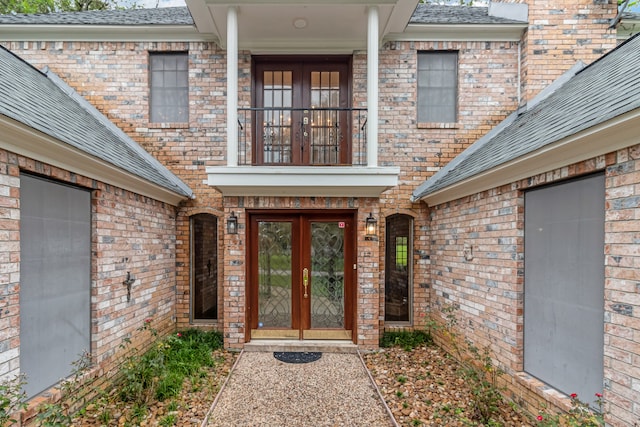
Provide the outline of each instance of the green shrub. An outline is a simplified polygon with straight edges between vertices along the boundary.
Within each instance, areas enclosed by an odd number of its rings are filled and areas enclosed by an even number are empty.
[[[432,337],[428,332],[420,330],[416,330],[414,331],[406,331],[392,332],[388,331],[384,333],[380,341],[380,347],[385,348],[393,347],[397,346],[402,348],[406,351],[409,351],[421,346],[431,344],[432,342]]]
[[[191,329],[177,333],[157,342],[152,349],[141,355],[132,355],[122,366],[120,382],[118,383],[120,400],[144,404],[153,399],[163,400],[179,395],[185,378],[197,378],[203,368],[213,366],[215,362],[212,356],[212,351],[221,348],[223,344],[222,334],[215,331],[208,332],[195,329]]]

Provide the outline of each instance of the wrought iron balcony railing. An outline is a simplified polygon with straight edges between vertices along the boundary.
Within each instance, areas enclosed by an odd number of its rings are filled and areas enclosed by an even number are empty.
[[[305,166],[366,166],[367,161],[366,108],[293,108],[238,108],[238,165],[282,166],[286,165]]]

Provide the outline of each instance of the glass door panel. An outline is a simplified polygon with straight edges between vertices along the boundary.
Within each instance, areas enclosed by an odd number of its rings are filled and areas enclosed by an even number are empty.
[[[311,293],[311,329],[320,328],[344,328],[344,227],[340,228],[338,222],[311,222],[311,274],[312,278]]]
[[[351,156],[350,145],[350,126],[351,116],[348,112],[349,100],[349,57],[295,57],[255,58],[255,96],[256,118],[254,125],[255,139],[255,156],[257,164],[324,165],[338,165],[349,164]]]
[[[343,136],[340,126],[340,113],[341,99],[340,94],[341,88],[339,71],[312,71],[310,76],[311,84],[310,90],[311,104],[311,120],[309,137],[311,164],[339,164],[341,147]]]
[[[325,220],[321,214],[296,214],[284,214],[257,215],[250,220],[250,258],[249,263],[250,267],[248,295],[250,319],[250,338],[339,339],[352,339],[353,274],[346,274],[345,265],[352,266],[354,250],[349,247],[355,243],[352,214],[335,215]]]
[[[292,224],[288,222],[258,222],[258,328],[292,328]]]
[[[263,91],[262,96],[264,109],[262,120],[262,162],[268,164],[292,163],[292,130],[293,82],[293,71],[263,71]]]

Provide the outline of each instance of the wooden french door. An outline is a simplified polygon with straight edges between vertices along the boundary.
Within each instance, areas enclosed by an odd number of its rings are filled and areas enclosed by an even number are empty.
[[[350,115],[347,109],[349,105],[349,63],[347,57],[306,57],[270,58],[255,57],[254,61],[255,67],[255,98],[256,116],[254,122],[255,147],[254,158],[257,164],[320,165],[344,165],[351,163],[350,134]]]
[[[249,278],[248,282],[250,338],[327,339],[352,339],[353,321],[355,263],[353,249],[355,244],[353,212],[332,214],[307,213],[255,214],[250,215]]]

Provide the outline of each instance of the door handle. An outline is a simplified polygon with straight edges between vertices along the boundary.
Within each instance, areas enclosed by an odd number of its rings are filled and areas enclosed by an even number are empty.
[[[304,268],[303,271],[303,278],[304,294],[304,298],[308,298],[308,272],[309,272],[308,268]]]

